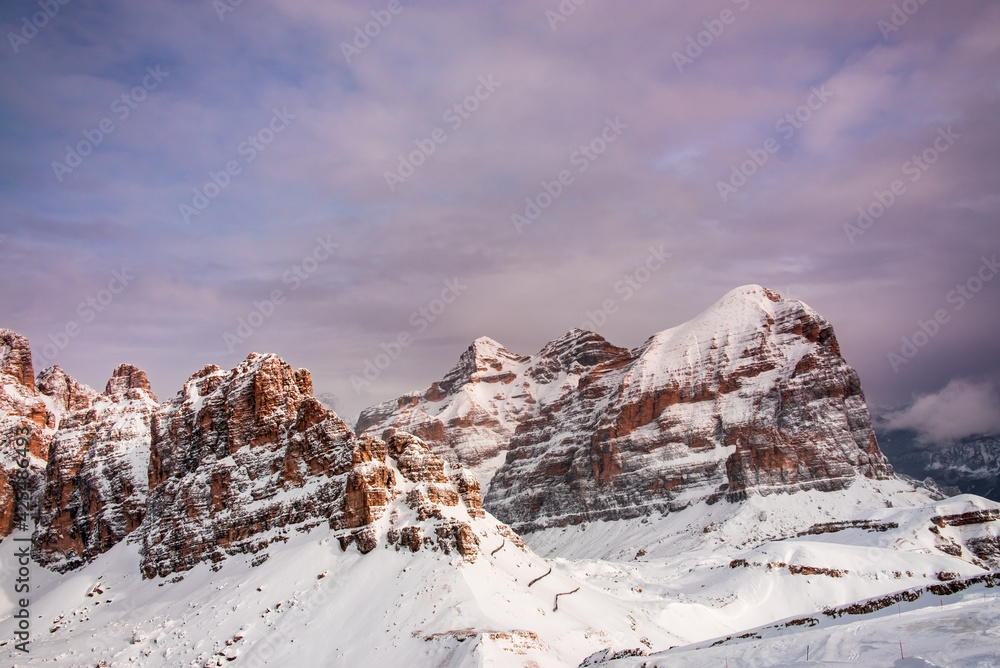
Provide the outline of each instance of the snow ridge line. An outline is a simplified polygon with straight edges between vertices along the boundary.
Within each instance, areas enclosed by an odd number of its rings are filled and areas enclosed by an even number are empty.
[[[1000,571],[993,572],[950,581],[907,589],[881,597],[860,601],[836,608],[823,609],[823,614],[833,619],[846,615],[862,615],[871,614],[901,602],[915,602],[927,593],[942,597],[958,593],[983,582],[987,588],[1000,587]],[[713,647],[726,644],[733,640],[744,640],[750,638],[762,639],[762,632],[773,630],[782,630],[790,627],[801,626],[813,627],[819,625],[819,619],[815,617],[802,617],[779,623],[751,629],[737,636],[729,636],[704,644],[695,644],[695,648]]]
[[[824,610],[823,614],[833,618],[837,618],[845,614],[854,615],[868,614],[883,609],[903,600],[910,602],[917,600],[925,593],[929,593],[939,596],[951,595],[962,591],[976,584],[984,583],[988,589],[1000,585],[1000,572],[994,572],[961,579],[956,579],[945,582],[909,589],[882,597],[831,609]]]

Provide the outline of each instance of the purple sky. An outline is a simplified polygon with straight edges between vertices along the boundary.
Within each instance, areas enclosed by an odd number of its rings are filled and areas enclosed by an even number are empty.
[[[978,425],[1000,425],[996,386],[1000,370],[1000,283],[990,262],[1000,251],[1000,8],[990,1],[850,1],[582,2],[525,2],[386,2],[153,0],[136,2],[70,0],[49,18],[37,2],[15,0],[0,9],[5,38],[0,57],[0,185],[4,204],[0,227],[0,324],[30,337],[37,371],[54,363],[100,389],[118,362],[145,368],[162,400],[178,391],[187,377],[208,362],[231,368],[251,351],[270,351],[312,371],[317,393],[334,393],[338,410],[350,420],[364,407],[439,379],[474,338],[487,334],[516,352],[529,353],[588,319],[609,341],[626,347],[691,318],[738,284],[759,283],[808,302],[833,322],[846,357],[859,371],[873,410],[910,408],[895,421],[922,429],[948,406],[965,405]],[[400,336],[410,345],[359,392],[349,380]],[[588,317],[609,299],[615,308],[603,324]],[[857,225],[859,206],[878,215]],[[282,303],[265,304],[278,289]]]

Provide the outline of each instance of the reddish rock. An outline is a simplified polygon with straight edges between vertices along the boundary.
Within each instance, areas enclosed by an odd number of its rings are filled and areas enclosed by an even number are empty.
[[[451,554],[453,550],[458,552],[466,561],[474,562],[479,554],[479,540],[469,523],[450,521],[436,527],[435,532],[437,540],[435,544],[447,554]]]
[[[132,365],[122,364],[114,369],[112,376],[107,383],[104,394],[115,400],[120,401],[127,398],[131,399],[142,396],[132,390],[140,390],[147,396],[152,398],[156,402],[156,397],[152,390],[145,372]]]
[[[492,405],[482,405],[473,389],[481,384],[509,386],[517,375],[511,370],[526,362],[529,358],[512,353],[488,337],[480,337],[460,357],[458,364],[441,380],[432,384],[426,392],[407,395],[362,411],[356,426],[358,433],[370,433],[387,439],[397,431],[415,435],[428,444],[433,451],[450,462],[478,468],[502,452],[521,417],[498,410]],[[449,417],[446,423],[437,416],[438,401],[447,403],[461,396],[462,410]]]
[[[397,434],[390,438],[387,443],[389,454],[395,458],[400,471],[407,479],[416,482],[430,482],[443,483],[448,481],[444,468],[445,460],[431,452],[425,444],[414,436],[407,434]]]
[[[48,375],[49,389],[69,388],[69,393],[54,392],[53,398],[66,405],[74,405],[73,396],[86,398],[78,403],[86,406],[62,417],[50,443],[37,531],[34,540],[35,555],[39,562],[61,572],[74,568],[91,560],[120,542],[139,526],[145,514],[148,488],[147,463],[149,459],[152,415],[159,408],[142,371],[127,365],[117,367],[106,392],[91,400],[88,393],[79,392],[75,381],[58,371]],[[128,380],[142,378],[133,387]]]
[[[421,548],[422,544],[420,527],[414,526],[409,526],[401,528],[399,541],[401,546],[408,548],[413,552],[418,552]]]
[[[259,551],[278,537],[274,530],[307,522],[326,521],[336,528],[360,528],[378,516],[392,482],[392,472],[384,465],[385,449],[371,438],[358,439],[339,418],[310,395],[312,384],[307,370],[294,371],[276,356],[253,354],[229,373],[212,364],[192,376],[178,396],[164,404],[154,417],[149,473],[149,513],[139,532],[142,540],[142,569],[146,578],[185,570],[202,561],[218,561],[233,554]]]
[[[465,469],[459,469],[453,477],[456,488],[470,515],[474,518],[481,518],[486,517],[482,507],[481,489],[479,481],[474,474]]]
[[[159,406],[144,372],[132,365],[119,365],[101,395],[53,367],[42,372],[35,388],[27,340],[9,331],[0,336],[0,369],[4,370],[0,402],[0,437],[11,436],[18,427],[31,426],[29,491],[38,523],[33,542],[33,557],[56,571],[79,567],[129,537],[140,543],[141,571],[145,577],[163,576],[239,554],[254,554],[253,566],[264,562],[270,542],[286,540],[288,528],[307,530],[327,523],[345,549],[354,544],[363,555],[375,549],[386,531],[387,542],[417,551],[425,547],[474,560],[478,538],[469,521],[487,520],[478,530],[517,536],[483,514],[478,481],[466,470],[452,467],[418,438],[408,434],[390,435],[390,445],[368,434],[356,436],[339,417],[313,397],[311,376],[305,369],[293,370],[276,356],[254,354],[229,372],[210,364],[191,376],[179,395]],[[13,474],[19,465],[5,449],[0,468],[0,538],[12,530],[14,511]],[[417,511],[416,524],[393,528],[406,498]],[[395,503],[389,528],[380,520]]]
[[[382,462],[374,461],[354,466],[347,479],[343,509],[343,519],[338,528],[355,528],[367,525],[381,517],[388,502],[390,490],[394,487],[394,475],[391,469]]]
[[[48,408],[45,399],[35,386],[30,346],[26,338],[9,329],[0,329],[0,540],[15,530],[16,500],[20,486],[14,483],[22,474],[22,459],[15,450],[16,437],[28,434],[27,481],[28,501],[33,513],[37,509],[43,483],[48,444],[59,416]]]
[[[0,376],[10,376],[16,383],[29,388],[34,388],[34,374],[30,346],[27,338],[9,329],[0,329]]]
[[[62,370],[57,364],[42,371],[39,375],[37,381],[37,388],[41,394],[51,397],[60,413],[69,413],[89,408],[100,394],[96,390],[77,381]]]

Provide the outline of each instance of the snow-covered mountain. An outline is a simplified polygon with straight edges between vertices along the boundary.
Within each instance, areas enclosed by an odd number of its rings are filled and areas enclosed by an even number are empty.
[[[880,434],[879,440],[888,456],[899,471],[916,478],[932,477],[938,485],[1000,501],[1000,434],[996,434],[968,437],[951,444],[939,445],[917,444],[914,432],[894,430]]]
[[[926,665],[989,665],[1000,657],[1000,643],[993,632],[996,606],[999,505],[974,496],[958,497],[919,508],[886,508],[747,548],[720,541],[716,547],[678,550],[656,540],[661,526],[632,519],[631,535],[614,535],[618,521],[575,526],[582,552],[603,553],[608,539],[656,546],[645,555],[613,560],[578,556],[543,559],[490,517],[462,517],[478,541],[475,559],[429,546],[416,551],[389,538],[394,526],[420,526],[419,511],[409,505],[407,492],[396,496],[371,528],[377,542],[370,552],[341,548],[338,532],[323,524],[303,531],[289,528],[262,552],[233,555],[215,564],[206,561],[168,577],[141,578],[142,544],[125,540],[83,566],[63,575],[37,567],[33,573],[31,656],[18,653],[9,640],[16,627],[9,601],[0,615],[0,655],[12,666],[178,666],[271,665],[555,668],[580,665],[590,657],[649,654],[647,666],[716,665],[713,659],[728,657],[732,666],[769,666],[804,658],[806,643],[830,661],[863,665],[893,665],[892,646],[878,634],[897,631],[888,616],[899,602],[907,651],[919,641],[941,653],[956,639],[977,662]],[[0,544],[0,590],[10,592],[17,574],[11,541]],[[751,499],[780,513],[784,494]],[[621,661],[609,665],[639,668],[643,661]],[[389,456],[390,467],[402,480],[402,471]]]
[[[31,425],[32,558],[30,602],[31,654],[23,654],[11,639],[22,624],[15,590],[20,542],[11,541],[15,460],[5,439],[0,492],[0,655],[14,665],[197,666],[245,665],[492,667],[715,665],[735,643],[754,640],[752,666],[784,661],[804,645],[823,647],[828,660],[843,645],[847,617],[871,619],[874,628],[886,627],[885,602],[900,603],[929,634],[946,635],[958,608],[990,621],[988,593],[1000,580],[1000,504],[970,494],[946,499],[937,488],[895,475],[877,446],[857,374],[843,361],[831,325],[808,307],[757,285],[731,292],[692,322],[658,333],[633,351],[616,347],[594,333],[574,330],[531,356],[513,354],[491,339],[477,339],[447,375],[427,390],[370,408],[353,430],[313,396],[311,376],[271,354],[253,354],[228,372],[212,364],[193,374],[174,397],[159,404],[142,370],[121,364],[101,394],[52,367],[35,378],[27,339],[0,329],[0,436]],[[889,666],[875,641],[859,644],[842,660]],[[983,636],[976,662],[1000,660],[1000,641]],[[927,617],[932,596],[945,611],[935,627]]]
[[[485,507],[521,532],[602,519],[612,520],[680,510],[698,502],[738,501],[749,496],[816,489],[830,492],[848,488],[859,479],[890,480],[893,472],[878,447],[857,374],[843,359],[831,325],[808,306],[756,285],[735,289],[691,322],[657,333],[634,351],[616,347],[594,333],[575,329],[528,358],[512,353],[490,339],[477,339],[448,374],[424,392],[407,395],[362,412],[356,430],[384,437],[398,430],[418,434],[444,456],[474,468],[487,490]]]

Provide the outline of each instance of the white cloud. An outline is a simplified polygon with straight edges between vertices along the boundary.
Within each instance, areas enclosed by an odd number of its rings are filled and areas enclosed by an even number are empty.
[[[918,432],[918,442],[927,445],[948,445],[959,439],[969,436],[1000,431],[1000,397],[994,384],[957,379],[950,382],[940,392],[918,396],[910,406],[886,417],[886,426],[891,429],[908,429]]]

